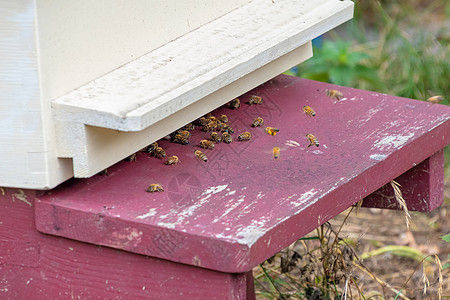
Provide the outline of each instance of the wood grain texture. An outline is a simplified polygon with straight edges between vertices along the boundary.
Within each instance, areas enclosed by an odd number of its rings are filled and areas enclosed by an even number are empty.
[[[32,190],[5,189],[5,195],[0,194],[0,299],[171,299],[251,299],[253,291],[253,284],[251,280],[251,273],[241,274],[228,274],[176,263],[112,249],[39,233],[34,226],[34,207],[36,192]],[[23,195],[31,205],[17,199],[13,201],[15,194]]]
[[[402,195],[406,202],[408,210],[426,212],[431,211],[442,205],[444,198],[444,151],[440,150],[427,159],[395,179],[395,181],[401,185],[401,189]],[[364,199],[363,206],[380,208],[401,209],[395,198],[392,186],[388,183]]]
[[[154,50],[147,54],[57,99],[52,102],[56,119],[124,131],[140,131],[261,67],[273,60],[295,49],[316,37],[350,19],[353,14],[353,2],[334,0],[281,0],[277,1],[255,0],[231,12]]]
[[[264,104],[251,106],[245,104],[238,110],[218,109],[213,115],[227,114],[236,133],[251,131],[252,141],[217,145],[214,150],[206,151],[208,163],[200,162],[194,155],[197,143],[208,135],[198,130],[194,132],[189,145],[182,145],[161,141],[161,145],[169,155],[177,155],[181,162],[174,166],[167,166],[160,160],[139,152],[136,162],[121,162],[108,169],[110,176],[95,176],[86,180],[71,180],[42,197],[36,202],[36,225],[39,231],[69,238],[226,272],[246,272],[259,263],[384,185],[420,163],[448,144],[450,140],[450,107],[333,85],[287,76],[279,76],[240,97],[242,103],[246,102],[252,94],[262,96]],[[257,116],[264,117],[265,125],[279,128],[280,132],[275,137],[264,133],[263,129],[249,127]],[[344,98],[337,102],[326,96],[325,90],[334,88],[344,92]],[[162,193],[145,193],[150,183],[160,183],[166,190]],[[321,146],[308,148],[307,133],[315,134]],[[314,118],[306,116],[301,109],[305,104],[313,107],[317,114]],[[272,149],[276,146],[281,148],[280,160],[273,160]]]
[[[291,67],[304,61],[312,56],[312,50],[311,41],[276,59],[262,67],[186,107],[141,131],[135,132],[127,132],[92,126],[88,126],[78,123],[67,124],[67,122],[58,124],[57,137],[59,144],[59,156],[73,158],[74,176],[80,178],[92,176],[104,169],[121,160],[149,144],[176,130],[186,124],[205,114],[247,91],[272,78]]]
[[[48,189],[73,176],[70,159],[58,159],[56,155],[56,143],[52,126],[50,103],[41,97],[41,88],[39,80],[37,37],[36,36],[36,13],[35,1],[0,1],[0,139],[1,143],[0,152],[0,186]]]

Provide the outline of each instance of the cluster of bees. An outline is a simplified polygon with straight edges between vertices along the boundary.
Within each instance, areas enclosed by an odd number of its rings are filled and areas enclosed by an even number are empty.
[[[228,117],[224,114],[219,117],[212,116],[210,112],[208,114],[184,126],[165,138],[172,142],[184,145],[189,144],[190,132],[199,126],[203,132],[209,133],[209,139],[204,139],[199,142],[198,146],[203,149],[208,150],[214,149],[216,144],[223,142],[228,144],[233,142],[233,136],[234,130],[230,125],[228,121]],[[165,151],[155,142],[147,147],[144,151],[158,158],[162,158],[166,156]],[[223,106],[230,109],[239,109],[241,105],[240,101],[237,97]],[[308,148],[314,145],[319,147],[319,141],[313,134],[309,133],[305,135],[309,143]],[[343,97],[342,93],[336,90],[325,90],[327,96],[339,100]],[[248,105],[258,105],[264,103],[260,96],[252,95],[247,103]],[[237,141],[247,141],[251,140],[252,136],[250,132],[246,131],[237,136]],[[147,190],[149,192],[159,192],[164,191],[163,187],[159,184],[151,184]],[[209,158],[200,150],[195,150],[194,154],[200,161],[207,162]],[[314,109],[309,106],[303,106],[303,111],[307,116],[312,117],[316,116]],[[266,126],[264,130],[265,133],[274,136],[279,132],[278,128]],[[264,123],[263,117],[257,117],[250,126],[253,127],[262,127]],[[177,156],[170,156],[164,164],[171,165],[177,164],[179,160]],[[280,147],[273,147],[273,155],[274,159],[279,159],[280,155]]]

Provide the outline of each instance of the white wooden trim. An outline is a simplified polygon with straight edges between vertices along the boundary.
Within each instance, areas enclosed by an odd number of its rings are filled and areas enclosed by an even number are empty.
[[[279,58],[221,89],[201,99],[179,111],[141,131],[135,132],[126,132],[74,123],[74,126],[61,126],[58,133],[59,137],[64,137],[72,141],[72,150],[66,147],[60,150],[60,156],[73,157],[75,177],[89,177],[155,141],[217,107],[283,72],[292,66],[300,63],[312,56],[312,47],[310,41],[304,45]]]
[[[279,0],[275,1],[255,0],[247,4],[121,67],[53,101],[55,119],[70,123],[74,122],[124,131],[140,131],[225,86],[333,28],[351,18],[353,13],[353,2],[334,0]]]

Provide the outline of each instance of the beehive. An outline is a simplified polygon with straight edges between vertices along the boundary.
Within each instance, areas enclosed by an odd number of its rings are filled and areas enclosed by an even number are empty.
[[[0,141],[0,186],[41,189],[49,189],[72,177],[89,177],[185,124],[312,56],[311,40],[351,18],[353,13],[352,1],[326,0],[257,0],[209,1],[205,0],[177,1],[102,1],[10,0],[0,2],[0,99]]]

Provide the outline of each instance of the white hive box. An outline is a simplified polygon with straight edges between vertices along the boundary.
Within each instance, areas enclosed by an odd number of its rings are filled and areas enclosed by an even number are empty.
[[[114,1],[6,0],[0,2],[0,186],[42,189],[52,188],[71,177],[89,177],[178,128],[312,56],[311,40],[350,19],[353,14],[353,2],[346,0],[234,0],[226,1],[196,0],[176,1],[118,0]]]

